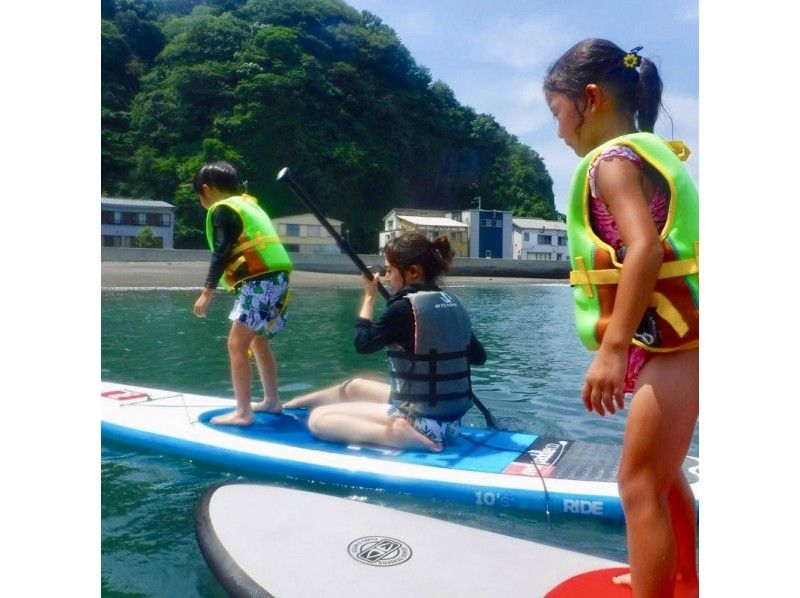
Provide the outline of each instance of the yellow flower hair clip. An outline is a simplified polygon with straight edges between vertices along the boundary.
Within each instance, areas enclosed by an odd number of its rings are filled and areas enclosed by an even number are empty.
[[[638,67],[641,63],[641,58],[638,53],[638,52],[644,48],[641,46],[637,46],[624,55],[623,60],[623,65],[627,68],[634,68]]]

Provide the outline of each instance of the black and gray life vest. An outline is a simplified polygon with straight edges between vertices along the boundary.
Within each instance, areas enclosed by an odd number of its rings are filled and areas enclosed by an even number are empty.
[[[414,317],[414,353],[408,353],[397,345],[391,345],[387,352],[390,363],[390,399],[396,403],[405,403],[407,413],[442,420],[454,420],[460,418],[472,405],[470,370],[467,351],[471,338],[471,324],[468,312],[454,295],[441,291],[420,291],[406,295],[411,304]]]

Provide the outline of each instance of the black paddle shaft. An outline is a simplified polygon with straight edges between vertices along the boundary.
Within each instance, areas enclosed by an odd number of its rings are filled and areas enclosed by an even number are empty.
[[[355,265],[360,269],[364,276],[371,280],[375,273],[370,270],[353,250],[350,246],[339,234],[315,205],[302,190],[292,178],[288,167],[285,167],[279,171],[276,180],[286,182],[293,191],[306,205],[312,212],[321,224],[336,241],[341,250],[348,255]],[[379,282],[377,288],[384,299],[389,300],[389,293]]]

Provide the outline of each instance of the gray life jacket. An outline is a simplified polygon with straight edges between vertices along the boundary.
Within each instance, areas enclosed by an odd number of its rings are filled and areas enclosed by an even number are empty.
[[[417,415],[445,421],[458,420],[472,406],[472,396],[469,361],[466,354],[471,338],[471,324],[469,315],[456,296],[442,291],[419,291],[405,296],[411,303],[414,316],[415,344],[413,354],[405,351],[398,345],[392,345],[387,351],[390,364],[390,400],[409,416]]]

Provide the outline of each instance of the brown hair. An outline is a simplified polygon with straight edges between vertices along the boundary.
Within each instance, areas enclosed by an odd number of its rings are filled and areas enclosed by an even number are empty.
[[[453,254],[448,237],[444,235],[438,237],[431,241],[424,235],[417,232],[406,232],[397,237],[390,239],[383,248],[387,261],[402,272],[417,264],[422,268],[424,280],[428,284],[433,284],[441,274],[448,271],[453,258]]]

